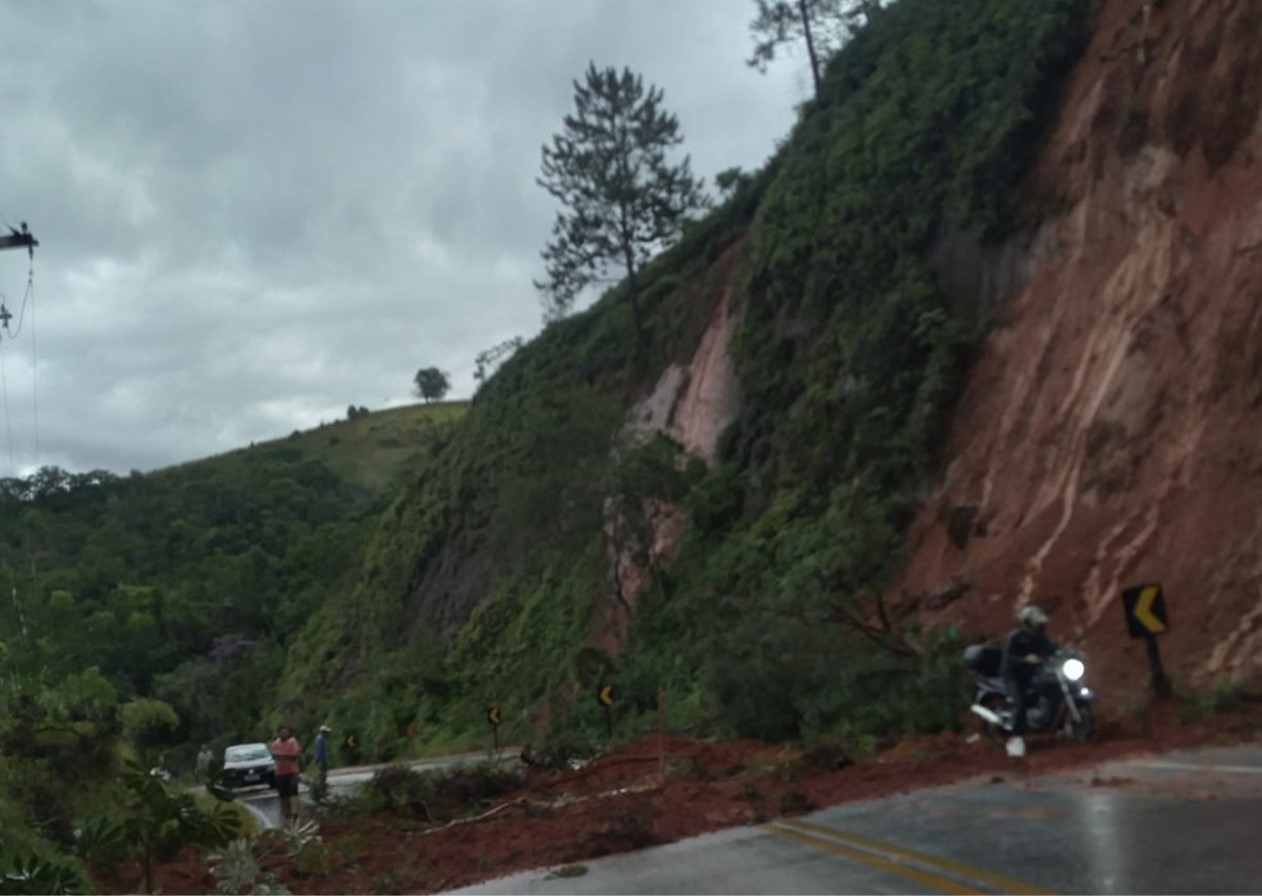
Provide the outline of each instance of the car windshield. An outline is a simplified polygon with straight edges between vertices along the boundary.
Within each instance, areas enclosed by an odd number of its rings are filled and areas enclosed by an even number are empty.
[[[230,746],[225,751],[224,762],[256,760],[270,758],[270,753],[266,744],[260,743]]]

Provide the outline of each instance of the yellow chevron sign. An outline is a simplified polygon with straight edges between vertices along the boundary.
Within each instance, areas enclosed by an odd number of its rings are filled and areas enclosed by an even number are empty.
[[[1149,584],[1130,588],[1123,592],[1123,599],[1130,636],[1135,638],[1148,637],[1167,632],[1169,628],[1169,621],[1166,611],[1163,592],[1159,584]]]
[[[613,691],[613,686],[610,684],[604,684],[599,688],[598,695],[599,702],[606,707],[612,706],[614,702]]]
[[[498,726],[501,722],[501,709],[497,706],[491,706],[487,711],[487,718],[489,723],[493,726]]]

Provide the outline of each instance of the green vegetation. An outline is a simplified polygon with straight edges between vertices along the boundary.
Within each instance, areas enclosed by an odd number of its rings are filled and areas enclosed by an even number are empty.
[[[153,873],[156,862],[170,860],[185,846],[216,848],[224,847],[238,835],[242,828],[241,816],[226,805],[215,803],[208,809],[202,808],[191,793],[173,787],[131,762],[120,778],[123,788],[122,798],[109,814],[92,819],[83,826],[79,838],[80,851],[88,862],[106,869],[114,869],[125,859],[135,859],[143,871],[144,893],[154,893]]]
[[[187,845],[220,846],[244,828],[239,808],[205,798],[201,800],[147,772],[137,758],[155,729],[169,729],[175,715],[162,701],[144,698],[120,703],[114,687],[95,667],[59,678],[11,673],[0,685],[0,858],[0,893],[69,893],[90,891],[88,870],[109,875],[126,859],[139,861],[145,876],[145,892],[152,892],[153,864]]]
[[[190,774],[197,745],[261,739],[278,708],[274,698],[287,647],[315,610],[352,581],[372,526],[401,482],[421,474],[463,411],[459,404],[379,412],[197,463],[122,478],[100,471],[77,475],[49,467],[29,478],[0,481],[0,756],[0,854],[18,863],[4,868],[6,888],[32,886],[43,892],[83,889],[85,877],[64,859],[89,820],[109,815],[118,826],[135,822],[141,811],[109,814],[129,805],[127,761]],[[167,827],[196,823],[205,813],[181,802]],[[161,853],[166,834],[141,839]],[[63,867],[75,873],[69,883],[56,876]],[[206,816],[224,822],[226,808]]]
[[[50,894],[67,894],[87,892],[86,885],[81,873],[73,861],[66,857],[40,856],[16,854],[0,856],[0,894],[7,896]]]
[[[102,811],[115,797],[112,781],[120,766],[120,737],[119,708],[114,688],[93,668],[83,673],[58,677],[10,672],[0,680],[0,893],[54,893],[87,892],[87,878],[83,868],[69,856],[76,844],[75,821]]]
[[[390,766],[377,772],[356,796],[349,807],[353,810],[376,815],[383,813],[397,818],[416,821],[426,825],[435,825],[477,813],[490,807],[494,800],[520,786],[523,780],[518,773],[492,764],[483,764],[426,772],[417,772],[402,766]]]
[[[298,874],[305,878],[321,878],[328,874],[328,855],[317,824],[310,820],[281,829],[272,829],[261,837],[236,839],[219,851],[208,856],[218,892],[228,894],[287,894],[291,891],[281,883],[274,871],[263,871],[260,863],[283,856]]]
[[[0,586],[12,598],[0,605],[0,622],[6,635],[3,665],[13,669],[43,669],[53,675],[90,667],[98,669],[124,700],[136,698],[121,721],[145,748],[184,746],[187,760],[194,743],[257,739],[266,714],[274,711],[275,680],[283,669],[285,649],[312,614],[354,578],[368,533],[402,478],[417,474],[443,444],[460,408],[441,405],[432,411],[413,408],[368,415],[251,449],[147,475],[121,478],[100,471],[78,476],[49,468],[28,480],[7,480],[0,496]]]
[[[451,425],[462,418],[468,407],[467,402],[434,402],[423,406],[415,405],[372,411],[360,407],[347,421],[329,423],[312,430],[296,431],[281,439],[265,442],[212,459],[240,458],[271,449],[279,449],[296,459],[321,461],[350,486],[374,495],[393,494],[399,483],[419,473]],[[190,466],[203,466],[209,461],[200,461]]]
[[[1205,718],[1234,711],[1239,708],[1247,692],[1245,683],[1232,677],[1220,677],[1215,679],[1209,689],[1197,691],[1181,685],[1174,688],[1174,695],[1181,705],[1179,712],[1180,723],[1186,724]]]

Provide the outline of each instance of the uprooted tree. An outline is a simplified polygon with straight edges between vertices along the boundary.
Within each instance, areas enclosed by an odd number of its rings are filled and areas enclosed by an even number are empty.
[[[496,344],[476,355],[474,377],[479,386],[483,385],[499,366],[521,348],[524,340],[520,337],[513,337]]]
[[[542,152],[542,176],[537,182],[561,202],[550,240],[542,252],[546,265],[547,280],[534,285],[545,293],[548,319],[565,316],[578,294],[590,284],[603,281],[609,268],[622,268],[639,347],[644,337],[636,276],[646,262],[678,237],[689,213],[707,206],[700,179],[693,178],[688,157],[674,165],[667,159],[668,151],[682,142],[677,118],[661,108],[663,92],[652,85],[646,89],[641,77],[625,68],[621,73],[610,67],[599,70],[591,63],[582,82],[574,81],[576,111],[564,118],[564,128]]]

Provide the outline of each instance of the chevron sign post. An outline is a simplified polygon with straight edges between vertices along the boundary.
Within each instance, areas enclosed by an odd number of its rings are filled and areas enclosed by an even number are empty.
[[[1122,596],[1128,630],[1131,638],[1145,638],[1151,670],[1151,685],[1157,696],[1169,696],[1170,686],[1162,666],[1157,636],[1168,631],[1170,626],[1162,589],[1159,584],[1144,584],[1123,590]]]
[[[613,685],[609,683],[602,683],[597,692],[598,702],[603,709],[606,723],[607,737],[612,738],[612,724],[611,709],[614,703]]]
[[[502,721],[501,708],[497,705],[492,705],[488,707],[486,716],[493,733],[493,752],[498,755],[499,749],[498,728]]]

